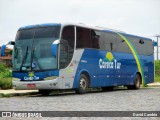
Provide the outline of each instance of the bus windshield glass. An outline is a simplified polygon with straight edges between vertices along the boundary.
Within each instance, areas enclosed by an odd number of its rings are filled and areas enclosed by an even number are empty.
[[[57,69],[57,64],[58,66],[57,60],[57,56],[53,56],[52,54],[52,50],[51,50],[53,42],[58,39],[59,39],[60,30],[60,26],[53,26],[49,27],[40,27],[29,29],[23,29],[18,31],[17,34],[16,41],[15,43],[12,61],[13,65],[13,71],[29,71],[34,70],[34,71],[38,70],[42,70]]]

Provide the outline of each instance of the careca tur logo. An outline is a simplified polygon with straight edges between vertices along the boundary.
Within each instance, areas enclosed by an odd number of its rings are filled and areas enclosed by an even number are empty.
[[[107,52],[106,54],[106,58],[101,59],[100,57],[99,61],[99,65],[100,69],[120,69],[121,67],[121,63],[120,62],[116,62],[118,61],[116,60],[111,52]]]
[[[29,72],[27,77],[26,75],[24,78],[24,80],[39,80],[39,77],[35,76],[33,72]]]
[[[35,76],[34,75],[34,73],[30,72],[28,76],[31,77]]]

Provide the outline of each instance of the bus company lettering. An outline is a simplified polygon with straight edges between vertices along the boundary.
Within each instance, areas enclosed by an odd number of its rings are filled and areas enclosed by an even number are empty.
[[[35,76],[34,73],[30,72],[32,73],[28,73],[30,74],[26,77],[25,75],[24,80],[39,80],[39,77]]]
[[[106,69],[104,68],[111,69],[120,69],[121,67],[121,63],[120,62],[116,62],[118,61],[116,60],[111,52],[109,52],[106,54],[106,58],[102,59],[99,59],[99,65],[100,69]]]

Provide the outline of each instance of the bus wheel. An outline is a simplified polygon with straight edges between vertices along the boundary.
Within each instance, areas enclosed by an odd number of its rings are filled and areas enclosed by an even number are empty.
[[[140,87],[141,82],[141,78],[139,74],[136,74],[136,79],[135,77],[134,85],[127,86],[128,89],[139,89]]]
[[[39,94],[44,95],[42,96],[47,96],[52,92],[50,90],[39,90]]]
[[[87,75],[81,74],[79,80],[79,87],[76,91],[76,93],[81,94],[82,94],[86,93],[88,86],[88,78],[85,76]]]

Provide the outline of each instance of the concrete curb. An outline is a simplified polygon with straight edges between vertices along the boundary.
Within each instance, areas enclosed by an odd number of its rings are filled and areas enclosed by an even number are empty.
[[[160,82],[153,82],[155,83],[152,83],[146,84],[150,87],[159,87],[160,86]]]
[[[38,90],[17,90],[17,91],[13,89],[8,89],[10,90],[0,90],[0,98],[5,97],[10,97],[17,96],[21,96],[30,95],[31,94],[38,93]]]
[[[0,90],[0,98],[5,97],[10,97],[19,96],[23,96],[27,95],[34,94],[38,93],[38,90],[18,90],[11,89],[7,90]],[[160,87],[160,82],[156,82],[148,84],[147,83],[148,87]]]
[[[11,93],[3,94],[5,93],[0,93],[0,98],[7,97],[21,96],[25,96],[33,94],[36,94],[38,92],[30,92],[26,93]]]

